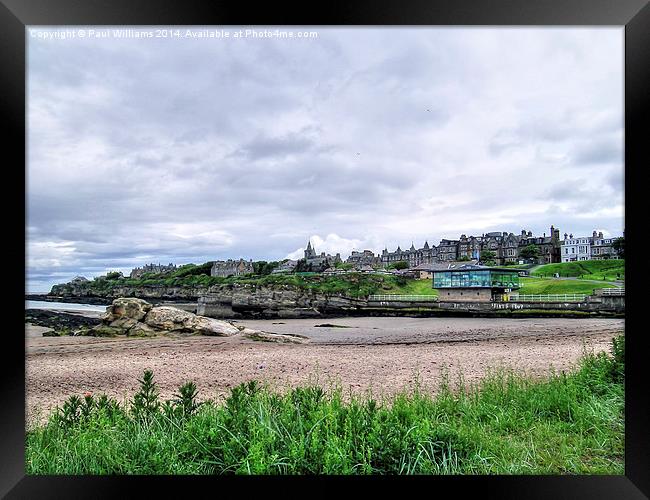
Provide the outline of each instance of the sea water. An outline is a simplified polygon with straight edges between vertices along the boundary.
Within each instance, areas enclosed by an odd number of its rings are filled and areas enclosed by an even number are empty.
[[[98,312],[105,312],[107,306],[99,305],[85,304],[71,303],[55,302],[32,300],[25,300],[25,309],[38,309],[49,310],[72,311],[76,311],[87,312],[91,311]]]

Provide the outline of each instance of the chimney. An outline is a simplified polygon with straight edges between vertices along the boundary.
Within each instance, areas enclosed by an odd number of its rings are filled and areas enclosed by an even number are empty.
[[[595,238],[597,237],[597,232],[594,230],[592,234],[592,237]]]
[[[564,239],[566,240],[568,238],[568,234],[566,233],[564,233]]]
[[[521,235],[525,237],[526,235],[526,231],[527,230],[523,229],[522,228]]]
[[[573,239],[571,238],[573,238],[573,234],[571,233],[569,236],[569,238]]]
[[[601,232],[598,233],[599,238],[603,239],[601,238],[603,238],[603,233]]]

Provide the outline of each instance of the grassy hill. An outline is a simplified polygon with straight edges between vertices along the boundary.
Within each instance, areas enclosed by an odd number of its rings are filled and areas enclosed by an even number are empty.
[[[561,277],[575,277],[585,279],[612,281],[619,279],[624,279],[625,267],[625,260],[595,260],[572,262],[542,265],[530,273],[534,276],[543,277],[552,277],[555,273],[559,273]]]
[[[599,283],[577,279],[573,280],[563,280],[548,278],[528,277],[530,278],[520,278],[520,282],[521,288],[517,291],[521,294],[578,294],[582,293],[590,295],[595,289],[606,288],[614,288],[615,286],[610,282],[602,281]]]

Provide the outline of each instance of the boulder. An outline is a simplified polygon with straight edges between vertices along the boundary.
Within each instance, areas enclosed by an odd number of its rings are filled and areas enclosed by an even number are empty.
[[[239,329],[231,324],[227,322],[201,316],[195,316],[192,321],[192,328],[198,333],[203,335],[220,336],[231,336],[239,333]]]
[[[107,307],[106,313],[102,316],[102,320],[107,323],[111,323],[124,318],[136,321],[142,321],[153,306],[145,300],[134,298],[120,298],[113,300],[111,305]]]
[[[289,343],[304,344],[309,342],[309,338],[304,336],[288,334],[280,334],[254,330],[246,328],[240,332],[244,336],[253,340],[269,342],[284,343]]]
[[[240,333],[240,329],[228,322],[202,316],[170,306],[160,306],[154,307],[144,300],[132,298],[119,298],[114,300],[112,305],[107,308],[107,312],[102,317],[102,323],[90,330],[89,335],[106,336],[126,335],[131,336],[151,336],[165,332],[196,334],[215,336],[230,336]],[[259,333],[254,330],[246,329],[246,335],[253,335]]]
[[[144,321],[148,326],[158,330],[175,331],[186,331],[191,330],[190,324],[195,315],[191,313],[169,306],[159,306],[151,309],[147,314]]]
[[[238,333],[239,329],[228,322],[200,316],[168,306],[153,307],[147,314],[145,318],[145,323],[150,327],[161,330],[194,333],[205,335],[224,336],[230,336]]]

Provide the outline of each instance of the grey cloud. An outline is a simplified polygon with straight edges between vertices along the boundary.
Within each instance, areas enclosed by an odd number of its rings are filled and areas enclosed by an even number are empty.
[[[236,257],[276,260],[302,246],[308,236],[334,234],[352,240],[410,244],[410,238],[434,243],[437,226],[454,220],[466,227],[484,213],[496,213],[534,201],[545,207],[524,217],[517,225],[543,228],[554,220],[576,233],[588,224],[559,207],[613,207],[622,200],[621,159],[615,143],[622,134],[622,100],[614,93],[622,67],[617,30],[599,31],[589,38],[580,30],[561,30],[562,44],[558,45],[558,30],[438,29],[319,29],[319,39],[298,41],[280,40],[197,41],[89,40],[47,41],[28,39],[28,89],[27,242],[29,286],[44,289],[79,274],[101,274],[106,268],[128,269],[149,260],[178,263]],[[571,159],[550,174],[543,171],[535,152],[542,147]],[[433,196],[445,206],[431,216]],[[623,221],[603,220],[615,232]],[[517,169],[509,161],[508,153],[516,154]],[[600,182],[606,196],[589,184]],[[532,71],[537,76],[533,89],[528,76]],[[426,225],[412,226],[413,219],[426,221]]]

